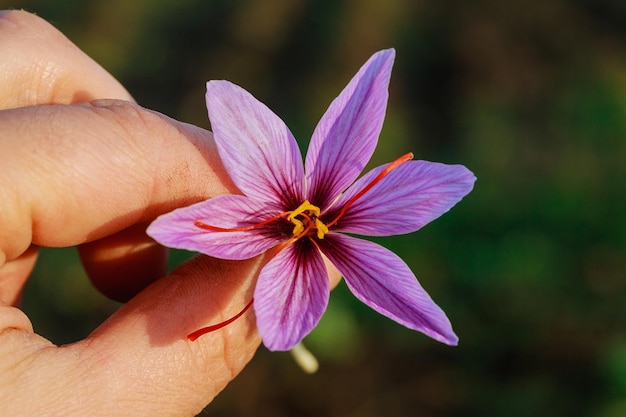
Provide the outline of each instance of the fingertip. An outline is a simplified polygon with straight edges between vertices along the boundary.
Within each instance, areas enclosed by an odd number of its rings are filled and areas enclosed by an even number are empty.
[[[124,87],[102,67],[82,51],[54,26],[35,14],[22,10],[8,10],[0,14],[0,57],[0,84],[4,87],[0,92],[0,108],[11,108],[51,103],[66,104],[82,102],[105,97],[115,98],[133,101],[132,97]]]
[[[25,331],[30,333],[34,332],[33,327],[31,322],[24,312],[16,307],[8,305],[0,304],[0,333],[7,329],[16,329]]]

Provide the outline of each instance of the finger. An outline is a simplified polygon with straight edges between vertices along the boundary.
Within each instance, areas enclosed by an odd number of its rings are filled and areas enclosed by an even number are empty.
[[[3,179],[0,186],[0,264],[17,258],[33,243],[42,246],[70,246],[94,241],[119,232],[137,223],[146,222],[177,207],[236,190],[224,172],[209,132],[190,125],[184,124],[126,102],[102,101],[70,106],[40,106],[0,111],[0,173]],[[89,269],[89,257],[84,258]]]
[[[0,11],[0,86],[0,109],[13,108],[32,105],[53,103],[66,104],[89,101],[100,98],[113,98],[132,101],[130,94],[104,69],[84,53],[48,22],[28,12],[16,10]]]
[[[171,275],[154,283],[124,306],[84,341],[58,348],[42,343],[39,337],[26,331],[10,330],[0,333],[0,350],[5,349],[0,359],[0,372],[8,357],[12,364],[2,376],[13,380],[15,385],[10,401],[0,402],[1,415],[82,415],[86,412],[97,415],[142,416],[194,416],[243,368],[253,355],[260,342],[254,323],[254,314],[251,310],[227,327],[191,342],[186,339],[187,334],[208,324],[222,321],[238,312],[252,297],[254,282],[263,261],[261,257],[243,262],[225,261],[199,257],[182,266]],[[12,349],[1,348],[11,344]],[[50,397],[58,399],[51,402]]]

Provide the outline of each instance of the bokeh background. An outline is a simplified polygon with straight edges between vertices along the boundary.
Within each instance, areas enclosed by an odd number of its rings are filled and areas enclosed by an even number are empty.
[[[319,373],[305,376],[288,355],[261,350],[240,376],[202,414],[219,416],[380,416],[385,417],[428,416],[575,416],[626,417],[626,2],[619,0],[453,0],[434,2],[415,0],[108,0],[0,0],[0,7],[25,8],[51,21],[65,34],[124,83],[140,104],[209,129],[204,102],[204,83],[209,79],[228,79],[248,89],[284,119],[304,147],[322,112],[366,59],[377,50],[395,46],[397,57],[391,83],[388,113],[373,166],[412,150],[419,159],[466,164],[478,177],[475,190],[452,211],[415,234],[380,240],[406,260],[430,294],[447,312],[461,340],[458,348],[446,347],[379,316],[358,303],[342,285],[333,294],[327,315],[305,343],[322,361]],[[36,330],[59,344],[83,338],[118,306],[92,290],[73,249],[46,249],[25,293],[24,308],[32,316]],[[190,254],[175,252],[170,263],[177,264]]]

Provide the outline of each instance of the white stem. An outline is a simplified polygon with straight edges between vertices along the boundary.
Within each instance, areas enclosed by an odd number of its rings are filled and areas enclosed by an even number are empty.
[[[301,368],[305,372],[309,374],[315,373],[319,369],[319,364],[317,360],[313,354],[300,342],[291,349],[290,351],[295,361]]]

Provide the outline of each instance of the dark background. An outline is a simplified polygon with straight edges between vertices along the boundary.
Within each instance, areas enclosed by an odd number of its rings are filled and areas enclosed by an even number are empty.
[[[268,0],[261,1],[207,0],[120,0],[100,1],[0,0],[0,7],[23,8],[43,16],[123,82],[140,104],[209,129],[204,100],[204,83],[210,79],[228,79],[246,88],[283,118],[304,147],[320,115],[365,60],[376,50],[395,46],[397,57],[391,83],[388,113],[373,166],[412,150],[418,159],[465,164],[479,177],[474,191],[452,211],[415,234],[380,240],[407,261],[426,289],[448,314],[461,340],[457,348],[446,347],[379,316],[358,303],[342,285],[334,292],[326,317],[305,343],[321,359],[321,371],[311,376],[303,374],[286,353],[271,353],[261,348],[249,366],[202,414],[220,416],[379,416],[383,417],[506,416],[575,416],[626,417],[626,2],[619,0],[446,1]],[[38,332],[60,344],[83,338],[118,306],[92,290],[72,249],[45,250],[25,294],[24,305]],[[188,255],[178,252],[173,255],[173,265]]]

